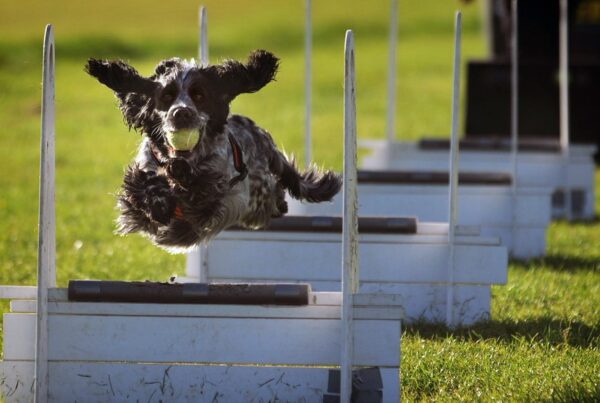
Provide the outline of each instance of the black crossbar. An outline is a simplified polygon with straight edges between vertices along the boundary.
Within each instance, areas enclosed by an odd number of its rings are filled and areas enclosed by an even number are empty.
[[[158,303],[163,304],[224,304],[247,305],[308,305],[311,288],[309,284],[254,284],[236,283],[232,284],[222,283],[189,283],[177,284],[153,282],[99,281],[84,280],[70,280],[68,288],[68,297],[71,301],[94,302]]]
[[[342,218],[335,216],[295,216],[289,215],[278,218],[272,219],[268,226],[258,231],[287,232],[317,232],[342,233]],[[358,220],[359,233],[416,234],[417,230],[417,219],[413,217],[359,217]],[[230,230],[246,230],[239,227],[231,227]]]

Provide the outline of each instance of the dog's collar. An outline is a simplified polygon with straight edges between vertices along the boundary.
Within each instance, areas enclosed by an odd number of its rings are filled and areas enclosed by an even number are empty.
[[[239,175],[232,178],[229,182],[231,188],[237,184],[245,179],[248,173],[247,167],[243,160],[243,156],[241,148],[239,144],[232,134],[229,131],[228,136],[229,141],[232,151],[234,166]]]

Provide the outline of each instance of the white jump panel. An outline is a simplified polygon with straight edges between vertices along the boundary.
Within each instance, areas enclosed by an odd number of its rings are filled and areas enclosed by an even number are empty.
[[[339,334],[341,330],[339,293],[315,293],[310,306],[245,306],[225,305],[90,303],[65,301],[63,290],[51,290],[48,309],[49,401],[209,401],[233,402],[242,401],[272,401],[275,397],[284,401],[322,401],[324,396],[331,393],[330,370],[339,368],[341,347]],[[400,324],[403,313],[395,297],[361,294],[354,297],[354,363],[357,368],[379,367],[383,378],[384,402],[395,402],[399,400]],[[32,397],[34,347],[35,343],[35,301],[20,300],[11,302],[11,313],[4,314],[4,360],[0,367],[0,389],[7,402],[30,401]]]
[[[570,146],[567,172],[565,176],[564,160],[560,153],[520,151],[517,157],[517,181],[519,190],[530,187],[548,187],[555,191],[563,191],[568,174],[568,186],[575,195],[572,207],[573,218],[589,219],[594,217],[594,177],[595,167],[593,159],[597,147],[591,145],[575,145]],[[362,168],[377,170],[414,170],[418,171],[447,170],[448,150],[426,150],[419,148],[418,144],[407,142],[366,141],[361,144],[372,152],[362,160]],[[513,169],[509,152],[501,151],[483,151],[461,150],[460,157],[460,172],[500,172],[511,173]],[[553,217],[565,217],[564,206],[557,197],[553,204]]]
[[[340,274],[332,263],[341,261],[340,236],[336,234],[313,233],[305,234],[289,234],[297,236],[292,240],[287,237],[288,233],[265,233],[245,231],[227,231],[215,238],[208,247],[206,255],[209,280],[241,279],[245,281],[260,278],[276,282],[299,281],[326,281],[339,282]],[[434,236],[425,237],[406,235],[365,235],[360,235],[359,250],[359,261],[361,265],[360,282],[403,283],[446,283],[446,268],[449,252],[445,237],[438,237],[438,243],[428,242],[436,240]],[[493,243],[468,244],[468,237],[456,237],[456,265],[455,282],[467,284],[505,284],[507,257],[505,248]],[[299,239],[299,235],[304,235],[304,239]]]
[[[329,233],[300,233],[253,231],[225,231],[211,242],[202,257],[209,281],[224,282],[309,282],[316,291],[336,291],[340,289],[339,274],[333,263],[341,261],[340,235]],[[360,292],[391,294],[404,309],[408,321],[444,322],[446,309],[446,291],[448,286],[447,265],[450,253],[446,235],[405,235],[361,234],[359,245],[359,259],[362,263],[360,275]],[[502,284],[506,283],[507,251],[496,239],[474,236],[456,235],[453,309],[459,324],[469,324],[489,317],[490,284]],[[197,276],[198,268],[196,274],[188,272],[189,277]]]
[[[526,259],[545,255],[545,230],[551,219],[551,188],[530,188],[520,190],[517,194],[515,207],[510,186],[471,186],[463,185],[458,188],[458,224],[470,226],[480,226],[481,235],[499,237],[503,245],[507,246],[514,257]],[[415,216],[424,221],[448,221],[448,185],[400,185],[364,184],[359,186],[359,214],[366,216]],[[297,215],[326,215],[339,216],[341,211],[341,202],[337,196],[332,203],[310,204],[288,198],[289,213]],[[514,207],[516,219],[513,238],[512,216]]]
[[[231,365],[215,366],[200,365],[162,364],[59,362],[50,362],[49,367],[50,376],[49,401],[54,402],[80,401],[94,403],[102,403],[110,401],[175,402],[266,402],[277,401],[322,402],[325,395],[337,395],[330,392],[329,380],[331,368],[270,367],[252,367]],[[0,387],[8,402],[25,402],[31,400],[30,387],[33,363],[29,361],[5,361],[0,364],[0,370],[7,375]],[[383,402],[398,402],[399,379],[397,369],[380,368],[383,385]]]
[[[146,317],[91,315],[54,315],[49,318],[49,327],[53,329],[49,336],[49,361],[123,361],[146,362],[211,363],[231,364],[242,363],[269,365],[326,365],[331,366],[339,364],[339,346],[340,323],[338,319],[208,318],[192,318]],[[393,354],[398,348],[399,339],[398,326],[389,326],[394,321],[374,320],[355,320],[355,364],[363,366],[398,366],[399,354]],[[5,360],[33,360],[35,314],[5,314],[4,356]],[[322,345],[314,340],[323,340]]]

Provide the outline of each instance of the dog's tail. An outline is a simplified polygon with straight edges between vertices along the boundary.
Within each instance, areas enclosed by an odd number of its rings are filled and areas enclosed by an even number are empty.
[[[288,191],[293,198],[314,203],[329,201],[340,191],[342,184],[342,180],[340,175],[330,170],[324,171],[319,170],[315,165],[311,165],[309,168],[302,172],[297,169],[293,159],[289,160],[280,154],[281,171],[280,182]]]

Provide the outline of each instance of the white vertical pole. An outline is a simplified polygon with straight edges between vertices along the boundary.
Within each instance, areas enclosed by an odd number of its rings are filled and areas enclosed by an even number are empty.
[[[446,322],[449,327],[454,327],[454,279],[455,247],[454,242],[457,219],[457,195],[459,163],[458,153],[459,151],[458,130],[460,87],[460,54],[461,24],[461,12],[457,11],[455,17],[455,30],[454,47],[453,70],[452,109],[451,136],[449,170],[449,219],[448,240],[449,250],[448,273],[447,307],[446,318]]]
[[[353,296],[358,290],[358,226],[357,209],[356,126],[355,83],[354,47],[353,34],[351,30],[347,30],[345,38],[345,64],[344,87],[344,144],[343,201],[342,278],[342,318],[341,384],[341,403],[350,403],[352,385],[352,371],[354,342],[353,337]]]
[[[42,106],[41,129],[39,217],[38,252],[38,269],[36,342],[35,357],[35,387],[34,394],[36,402],[46,402],[48,398],[48,315],[47,311],[48,297],[48,287],[56,287],[55,232],[55,199],[54,194],[55,172],[55,154],[54,101],[55,97],[54,84],[54,37],[51,25],[47,25],[45,31],[43,53]]]
[[[560,114],[560,142],[563,161],[565,202],[566,216],[568,220],[572,220],[571,191],[569,181],[569,141],[570,133],[569,98],[569,86],[568,31],[568,4],[567,0],[560,0],[559,39],[559,52]]]
[[[389,39],[388,62],[387,100],[386,120],[386,124],[385,128],[386,138],[389,143],[393,142],[395,138],[395,88],[396,66],[396,55],[398,23],[397,24],[398,4],[398,0],[390,0],[390,18]]]
[[[205,244],[201,244],[197,249],[190,252],[186,255],[186,275],[188,278],[197,279],[198,282],[204,282],[208,281],[208,276],[206,262],[207,247]],[[208,48],[207,25],[207,11],[205,6],[201,6],[199,10],[199,48],[198,50],[199,62],[201,66],[208,66]]]
[[[311,74],[311,61],[312,35],[311,12],[311,0],[305,0],[305,64],[304,68],[305,72],[304,81],[305,86],[304,90],[305,96],[305,130],[304,161],[307,168],[311,165],[311,150],[312,146],[311,141],[311,83],[312,79]]]
[[[518,57],[518,0],[512,0],[511,51],[511,167],[512,175],[511,222],[512,250],[514,251],[516,243],[516,234],[517,202],[518,176],[518,127],[519,123],[518,106],[519,89],[518,88],[518,68],[519,64]]]
[[[201,6],[199,12],[199,60],[201,65],[204,66],[208,65],[208,48],[207,25],[207,12],[205,6]]]

